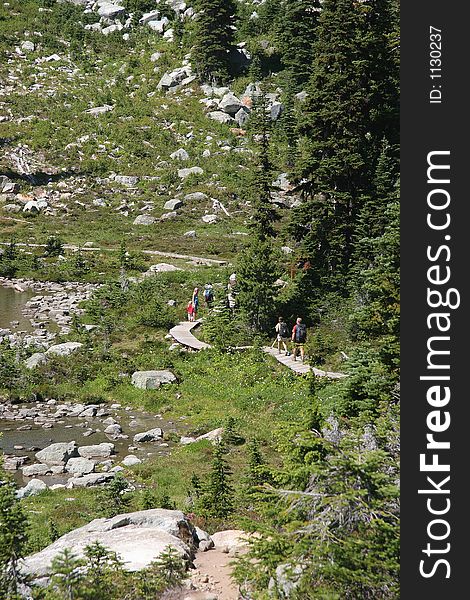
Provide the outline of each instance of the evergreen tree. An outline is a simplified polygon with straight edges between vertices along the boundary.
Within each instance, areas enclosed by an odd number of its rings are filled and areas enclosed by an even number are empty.
[[[215,447],[211,471],[209,475],[208,483],[205,487],[200,503],[203,510],[208,516],[219,518],[226,518],[233,512],[234,508],[233,498],[234,492],[230,482],[231,471],[225,457],[225,448],[219,443]]]
[[[27,519],[20,502],[16,497],[15,486],[8,479],[4,470],[0,467],[0,600],[12,600],[17,598],[19,584],[24,580],[19,570],[19,562],[24,555],[25,546],[27,541]]]
[[[347,274],[353,250],[355,230],[361,198],[371,190],[371,183],[383,136],[387,132],[397,128],[396,109],[398,105],[394,69],[387,32],[391,25],[387,17],[379,18],[389,9],[386,0],[357,3],[352,0],[325,0],[318,23],[313,73],[309,85],[301,127],[300,154],[298,176],[305,202],[294,213],[292,231],[297,239],[303,239],[305,249],[322,284],[344,289],[344,278]]]
[[[198,12],[196,22],[195,41],[192,53],[196,73],[201,80],[218,83],[227,81],[230,73],[230,53],[234,46],[234,30],[233,26],[235,21],[236,6],[233,0],[197,0],[196,8]]]
[[[264,240],[255,235],[250,242],[243,250],[240,256],[237,267],[238,293],[237,299],[241,310],[250,328],[255,331],[266,331],[271,323],[275,306],[275,290],[274,283],[277,278],[277,262],[272,243],[269,239]]]
[[[50,587],[51,591],[57,590],[58,596],[61,600],[78,600],[81,594],[84,577],[84,569],[85,561],[76,557],[70,550],[66,548],[60,553],[54,557],[51,566],[51,574],[52,572]]]
[[[275,236],[274,223],[279,220],[279,215],[272,201],[272,190],[273,168],[270,158],[270,137],[272,126],[269,112],[268,99],[263,89],[261,93],[255,94],[252,111],[249,123],[256,150],[256,164],[253,171],[251,186],[251,194],[253,206],[252,227],[256,236],[262,240]]]
[[[283,66],[290,74],[295,91],[299,91],[308,80],[312,71],[315,33],[321,3],[317,0],[285,0],[282,21],[278,24],[279,30],[278,37]]]

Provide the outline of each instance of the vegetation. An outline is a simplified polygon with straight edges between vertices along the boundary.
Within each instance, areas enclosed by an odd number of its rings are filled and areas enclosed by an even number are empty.
[[[158,507],[183,510],[206,531],[237,528],[252,532],[249,551],[233,568],[244,597],[260,600],[270,597],[299,599],[398,598],[399,352],[398,15],[396,0],[323,0],[267,0],[261,4],[198,0],[188,13],[162,2],[157,7],[173,34],[163,36],[138,20],[156,7],[153,1],[125,0],[130,26],[104,35],[97,30],[99,15],[71,2],[13,0],[0,6],[0,76],[9,104],[0,103],[1,169],[16,190],[0,194],[0,276],[102,284],[58,342],[80,341],[84,346],[71,357],[53,357],[30,371],[23,362],[39,348],[3,342],[0,349],[0,398],[17,402],[48,398],[77,402],[111,402],[160,414],[177,426],[164,432],[172,451],[144,461],[99,490],[73,489],[73,512],[67,500],[71,490],[53,490],[18,501],[13,484],[0,472],[0,598],[15,599],[21,579],[17,561],[93,518]],[[169,597],[183,582],[186,566],[171,548],[137,576],[127,573],[118,556],[97,544],[87,547],[84,561],[66,551],[55,560],[50,585],[37,595],[45,600]],[[299,315],[308,326],[306,354],[311,365],[348,374],[341,380],[297,376],[262,352],[280,315],[291,326]],[[215,297],[212,307],[199,306],[204,325],[194,332],[213,347],[198,353],[168,348],[167,331],[186,316],[185,309],[194,288],[212,283]],[[225,92],[199,84],[227,85],[242,101],[248,121],[221,123],[207,117]],[[137,390],[130,381],[134,370],[171,369],[178,382],[155,390]],[[167,91],[159,86],[161,77],[191,64],[188,81]],[[195,437],[223,427],[222,442],[178,443],[180,435]],[[28,201],[44,198],[48,209],[23,211]],[[151,266],[164,261],[177,270],[152,273]],[[199,166],[203,173],[181,176],[179,168]],[[150,225],[133,224],[138,215],[154,217]],[[163,208],[170,199],[183,202],[174,212]],[[24,41],[34,42],[34,49],[22,50]],[[100,115],[89,110],[106,107]]]

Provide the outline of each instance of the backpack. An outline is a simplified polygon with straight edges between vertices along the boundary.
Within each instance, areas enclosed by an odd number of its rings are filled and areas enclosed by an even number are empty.
[[[213,300],[213,292],[211,289],[207,289],[204,291],[204,295],[206,302],[212,302]]]
[[[289,329],[287,325],[287,323],[281,321],[279,331],[279,335],[283,338],[288,338],[289,336]]]
[[[298,324],[296,325],[295,334],[295,342],[300,343],[305,343],[306,339],[306,325],[302,323],[303,324]]]

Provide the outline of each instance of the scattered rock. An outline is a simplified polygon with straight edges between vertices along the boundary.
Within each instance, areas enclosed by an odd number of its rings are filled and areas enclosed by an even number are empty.
[[[47,485],[41,480],[37,479],[33,479],[24,487],[19,489],[16,494],[17,498],[21,498],[38,495],[39,494],[47,489]]]
[[[176,378],[174,374],[167,370],[157,370],[155,371],[138,371],[133,373],[132,378],[132,384],[139,389],[157,389],[163,384],[172,383],[176,382]]]
[[[189,159],[189,155],[185,149],[181,148],[180,149],[170,154],[170,158],[174,160],[181,160],[185,161]]]
[[[81,457],[86,458],[107,458],[114,453],[114,443],[103,442],[103,443],[87,446],[82,446],[78,448],[78,453]]]
[[[156,222],[156,218],[150,215],[145,214],[143,215],[138,215],[133,222],[133,225],[151,225],[155,223]]]
[[[67,342],[52,346],[46,351],[45,355],[48,356],[50,355],[67,356],[75,352],[84,346],[79,342]]]
[[[78,476],[82,476],[91,473],[95,470],[95,463],[89,459],[80,457],[69,459],[65,467],[65,470],[73,475]]]
[[[218,219],[217,215],[213,214],[207,214],[209,215],[205,215],[202,217],[202,221],[208,224],[213,224],[217,223]]]
[[[43,353],[38,353],[40,352],[32,354],[28,359],[26,359],[24,365],[25,363],[26,368],[31,369],[32,369],[40,365],[45,363],[47,360],[46,355]]]
[[[122,461],[122,462],[125,466],[129,467],[133,466],[137,464],[141,464],[142,462],[139,458],[134,455],[127,455]]]
[[[203,169],[197,166],[193,167],[180,169],[178,171],[178,175],[181,179],[185,179],[191,175],[201,175],[204,173]]]
[[[228,114],[222,111],[213,111],[208,113],[208,117],[211,119],[216,121],[220,123],[233,123],[234,119]]]
[[[155,428],[148,431],[134,435],[133,440],[136,443],[152,442],[156,441],[161,440],[163,436],[163,432],[161,428]]]
[[[42,463],[49,465],[64,465],[71,458],[77,456],[77,446],[75,440],[70,442],[62,442],[54,443],[41,450],[35,454],[36,458]]]

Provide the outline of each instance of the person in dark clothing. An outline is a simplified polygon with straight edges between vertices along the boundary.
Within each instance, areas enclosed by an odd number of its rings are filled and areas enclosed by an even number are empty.
[[[301,360],[304,363],[305,351],[304,346],[306,342],[307,334],[307,330],[306,326],[302,321],[301,317],[298,317],[292,331],[292,336],[291,338],[294,345],[293,356],[295,362],[298,353],[300,352]]]

